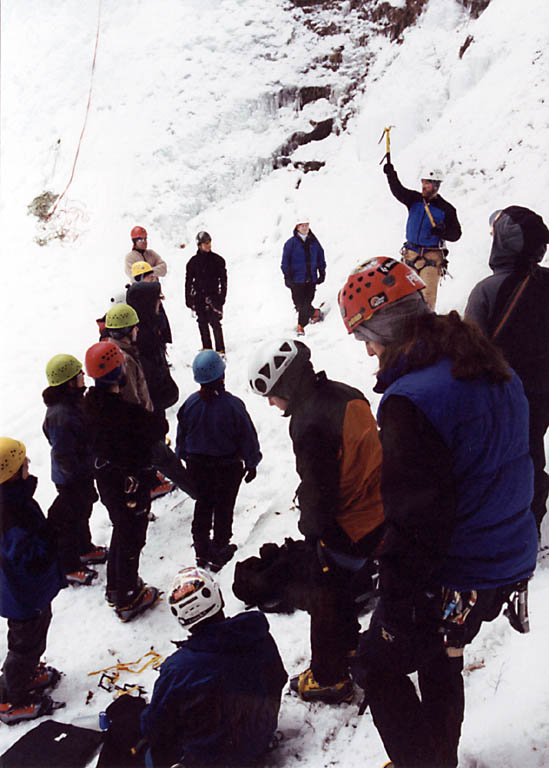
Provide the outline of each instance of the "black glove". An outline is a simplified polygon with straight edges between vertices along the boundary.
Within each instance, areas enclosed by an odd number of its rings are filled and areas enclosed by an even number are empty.
[[[254,468],[250,468],[252,469],[245,469],[245,473],[244,480],[247,484],[248,483],[252,482],[255,478],[257,474],[257,470]]]
[[[324,282],[325,278],[325,271],[320,271],[319,273],[318,284],[320,284]]]
[[[387,161],[383,167],[383,172],[387,175],[393,172],[394,172],[394,167],[390,161]]]
[[[442,239],[443,237],[444,239],[445,231],[445,225],[443,223],[435,225],[433,228],[432,226],[431,232],[432,234],[437,236]]]

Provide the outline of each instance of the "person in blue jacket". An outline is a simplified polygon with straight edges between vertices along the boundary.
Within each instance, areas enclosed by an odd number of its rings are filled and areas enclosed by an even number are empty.
[[[185,641],[176,643],[179,649],[164,661],[149,704],[141,715],[141,732],[148,745],[147,766],[169,766],[179,763],[189,766],[255,766],[270,747],[277,725],[282,690],[287,680],[287,675],[265,616],[260,611],[250,611],[226,618],[223,611],[224,601],[218,585],[208,572],[197,567],[189,567],[178,572],[169,593],[168,604],[177,621],[190,635]]]
[[[326,273],[326,262],[323,248],[311,229],[308,221],[301,221],[296,224],[292,237],[284,243],[281,267],[284,277],[285,285],[290,289],[294,305],[298,315],[297,333],[302,336],[305,327],[309,322],[316,323],[321,319],[321,310],[312,306],[317,285],[324,282]]]
[[[225,390],[224,381],[225,362],[218,353],[212,350],[202,350],[193,361],[194,380],[201,385],[200,390],[188,397],[178,412],[176,455],[185,460],[197,493],[192,526],[193,542],[198,565],[209,565],[217,571],[232,558],[237,547],[230,543],[235,502],[242,479],[249,484],[256,476],[256,469],[262,457],[255,428],[243,402]]]
[[[427,170],[421,177],[421,192],[405,188],[401,183],[392,163],[388,159],[383,169],[388,181],[390,190],[394,197],[408,208],[408,216],[406,228],[406,240],[401,251],[405,263],[413,267],[421,276],[425,283],[424,296],[430,308],[435,309],[439,278],[446,274],[447,258],[446,240],[453,242],[461,238],[461,229],[455,208],[438,193],[443,179],[440,170]]]
[[[43,690],[55,685],[60,678],[59,670],[38,663],[46,647],[47,635],[52,616],[51,601],[67,583],[57,558],[57,550],[54,532],[33,497],[38,479],[29,474],[29,462],[24,444],[17,440],[1,437],[0,445],[0,615],[8,619],[8,653],[3,665],[0,681],[0,722],[12,724],[50,714],[57,705]]]
[[[537,531],[530,505],[533,497],[533,469],[528,440],[528,404],[521,381],[498,351],[476,326],[463,321],[455,310],[444,316],[432,313],[421,295],[422,282],[411,268],[393,259],[374,258],[350,275],[338,299],[347,330],[365,343],[368,354],[378,356],[380,365],[375,390],[383,394],[378,412],[383,457],[381,483],[386,529],[380,555],[380,600],[356,658],[355,674],[367,693],[372,716],[393,764],[398,768],[455,768],[464,709],[463,649],[477,634],[483,621],[495,620],[506,602],[512,626],[521,632],[527,631],[527,583],[536,565]],[[417,670],[421,699],[408,675]]]
[[[88,566],[107,562],[107,547],[93,545],[89,524],[94,502],[98,499],[93,476],[93,460],[88,430],[84,423],[83,396],[86,390],[82,365],[73,355],[57,354],[47,362],[46,373],[49,386],[43,391],[42,396],[47,409],[42,429],[51,447],[51,476],[58,494],[48,511],[48,518],[55,528],[58,542],[59,557],[70,584],[90,585],[97,576],[97,571]]]

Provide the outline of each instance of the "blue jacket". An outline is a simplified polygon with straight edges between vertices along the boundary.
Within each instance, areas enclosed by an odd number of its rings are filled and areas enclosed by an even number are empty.
[[[249,766],[266,751],[277,725],[281,693],[287,677],[275,643],[269,632],[268,622],[260,611],[250,611],[197,629],[162,665],[150,704],[141,715],[141,729],[151,748],[154,764],[170,765],[181,760],[185,766]]]
[[[93,460],[88,433],[84,425],[83,404],[83,398],[84,390],[78,391],[65,389],[61,387],[48,387],[43,393],[43,398],[47,408],[46,416],[43,425],[43,431],[51,446],[51,479],[57,485],[64,486],[80,480],[90,478],[93,474]]]
[[[255,428],[242,400],[223,389],[210,400],[203,399],[198,392],[193,393],[184,403],[178,413],[178,423],[176,453],[179,458],[184,458],[191,454],[204,455],[221,458],[229,462],[244,461],[246,469],[256,468],[262,457]]]
[[[0,547],[0,616],[21,621],[35,618],[67,584],[57,559],[56,542],[39,505],[33,498],[37,483],[36,477],[30,476],[26,479],[0,485],[1,540]]]
[[[397,174],[391,164],[386,171],[388,181],[390,189],[395,198],[407,206],[409,212],[406,229],[406,246],[416,251],[418,247],[427,247],[438,248],[444,240],[457,241],[461,236],[461,229],[455,208],[447,201],[438,194],[428,202],[428,208],[439,232],[433,232],[433,227],[426,210],[426,204],[421,192],[405,188],[399,180]]]
[[[293,235],[284,245],[281,266],[286,282],[291,283],[311,283],[316,284],[321,282],[325,279],[326,264],[323,249],[315,235],[310,231],[305,240],[300,237],[295,228]]]
[[[495,384],[482,379],[457,381],[451,374],[451,362],[445,358],[435,365],[389,380],[379,408],[378,418],[382,424],[383,468],[382,490],[388,526],[387,549],[392,551],[397,570],[408,559],[406,570],[420,571],[420,567],[410,563],[431,558],[436,565],[430,581],[458,590],[486,589],[508,584],[531,575],[535,567],[537,551],[537,536],[534,518],[530,508],[533,492],[533,472],[528,440],[528,404],[519,378],[515,375],[507,382]],[[430,427],[440,439],[440,454],[446,456],[445,466],[441,466],[422,485],[430,484],[435,490],[446,484],[446,490],[438,495],[423,486],[413,491],[414,465],[402,466],[392,477],[392,484],[399,475],[402,487],[392,491],[387,482],[393,464],[403,462],[397,446],[414,441],[418,466],[423,463],[422,451],[435,454],[436,446],[421,439]],[[399,419],[393,422],[394,441],[388,433],[383,417],[394,398],[409,400],[427,420],[425,430]],[[430,521],[414,529],[414,519]],[[438,562],[432,553],[442,549],[442,555]],[[416,547],[415,561],[407,551]],[[430,502],[436,508],[425,511]],[[438,543],[447,537],[444,548]],[[443,518],[452,516],[450,524]],[[391,569],[391,552],[387,556]],[[407,519],[397,519],[405,513]]]

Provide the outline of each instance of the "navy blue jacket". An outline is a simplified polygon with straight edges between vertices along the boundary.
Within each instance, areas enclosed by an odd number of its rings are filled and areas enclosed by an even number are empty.
[[[48,387],[43,393],[43,400],[47,407],[46,417],[43,426],[43,431],[51,446],[51,479],[56,485],[65,486],[93,476],[93,458],[87,429],[84,422],[83,398],[84,390],[70,390],[62,387]]]
[[[281,268],[287,283],[311,283],[316,284],[323,281],[325,277],[326,265],[323,249],[315,235],[310,231],[304,241],[300,236],[295,228],[292,237],[284,243]]]
[[[150,704],[141,715],[141,730],[150,745],[154,764],[170,765],[181,760],[185,766],[249,766],[266,751],[277,725],[281,693],[287,677],[275,643],[269,632],[268,622],[260,611],[252,611],[198,628],[162,665]]]
[[[438,194],[428,202],[428,207],[437,227],[441,228],[442,234],[432,232],[433,228],[425,207],[425,201],[420,191],[404,188],[391,164],[386,171],[389,186],[392,193],[397,200],[407,206],[409,212],[406,229],[406,246],[410,247],[417,246],[438,248],[442,240],[457,241],[461,236],[461,229],[455,208]]]
[[[396,373],[385,372],[379,376],[385,392],[378,413],[383,451],[382,493],[387,526],[382,555],[382,595],[387,599],[400,601],[439,584],[458,590],[487,589],[511,583],[531,575],[535,567],[537,550],[537,533],[530,505],[533,493],[533,472],[528,443],[528,404],[519,378],[515,375],[507,382],[494,384],[484,380],[455,380],[451,373],[451,361],[444,359],[434,365],[399,377]]]
[[[0,508],[1,530],[0,557],[0,615],[6,618],[23,621],[35,618],[67,584],[57,559],[57,550],[54,536],[38,504],[33,498],[38,478],[30,476],[26,479],[0,485]]]
[[[193,454],[222,458],[228,462],[244,461],[246,469],[256,468],[262,457],[256,431],[243,401],[223,389],[211,399],[205,401],[198,392],[193,393],[184,403],[178,413],[178,424],[176,448],[176,455],[182,459]]]

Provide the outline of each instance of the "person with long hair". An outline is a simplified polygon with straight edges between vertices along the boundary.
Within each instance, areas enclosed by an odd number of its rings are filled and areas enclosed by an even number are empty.
[[[380,359],[375,390],[383,394],[378,412],[383,457],[381,483],[386,529],[380,556],[380,600],[355,659],[355,673],[367,696],[374,721],[394,766],[401,768],[455,768],[464,707],[463,649],[477,634],[483,621],[495,620],[506,602],[513,626],[523,633],[528,630],[526,605],[527,583],[535,568],[537,548],[536,525],[530,506],[533,493],[533,471],[528,442],[528,405],[520,379],[507,364],[500,351],[472,324],[463,321],[455,310],[444,316],[432,313],[421,294],[424,281],[408,266],[390,258],[373,258],[352,273],[339,294],[339,304],[347,331],[366,344],[367,353]],[[417,670],[420,696],[409,676]]]

